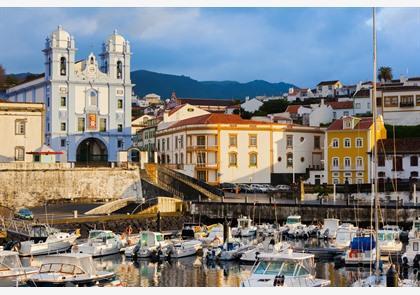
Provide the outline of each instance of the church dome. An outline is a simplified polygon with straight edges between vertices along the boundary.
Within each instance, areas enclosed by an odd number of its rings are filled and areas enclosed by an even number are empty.
[[[56,45],[58,47],[62,47],[67,48],[71,39],[70,35],[67,31],[63,30],[61,25],[59,25],[57,29],[51,34],[51,40],[55,40],[56,43],[53,45]]]
[[[126,41],[124,38],[124,37],[117,33],[117,30],[114,30],[114,32],[108,39],[108,44],[110,44],[111,50],[117,52],[123,52],[124,46],[126,42]]]

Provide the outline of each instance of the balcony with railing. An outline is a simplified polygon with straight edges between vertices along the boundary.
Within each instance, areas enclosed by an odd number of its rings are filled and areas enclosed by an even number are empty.
[[[196,163],[196,168],[203,169],[218,169],[218,164],[216,163]]]
[[[331,171],[364,171],[364,167],[363,166],[353,165],[348,166],[344,165],[340,165],[338,166],[331,166]]]
[[[216,151],[218,150],[218,146],[216,145],[188,145],[187,147],[187,151]]]

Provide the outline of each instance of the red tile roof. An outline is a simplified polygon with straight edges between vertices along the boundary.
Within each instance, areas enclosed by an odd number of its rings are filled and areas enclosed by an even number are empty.
[[[231,114],[212,113],[208,114],[190,118],[182,120],[170,126],[170,128],[174,128],[179,127],[190,125],[196,125],[217,124],[265,124],[269,125],[273,123],[269,122],[257,121],[252,120],[242,119],[239,115]]]
[[[291,113],[297,113],[299,108],[302,106],[300,105],[289,105],[286,110],[286,112]]]
[[[333,85],[339,82],[339,80],[334,80],[330,81],[323,81],[317,84],[317,86],[329,85]]]
[[[177,103],[182,104],[188,103],[189,104],[199,106],[227,106],[232,105],[235,101],[235,99],[217,99],[197,98],[176,98],[177,102]]]
[[[399,138],[395,139],[395,148],[396,154],[402,154],[400,153],[408,154],[406,153],[420,154],[420,138],[418,137],[414,137],[410,138]],[[392,139],[384,139],[378,143],[378,153],[394,154],[394,140]]]
[[[334,109],[353,109],[353,102],[351,101],[333,101],[331,102],[327,102],[326,104],[331,106],[333,110]]]
[[[372,125],[373,121],[371,117],[366,117],[364,118],[359,118],[360,120],[353,129],[354,130],[367,130]],[[330,131],[343,130],[343,118],[335,120],[328,128],[327,131]]]

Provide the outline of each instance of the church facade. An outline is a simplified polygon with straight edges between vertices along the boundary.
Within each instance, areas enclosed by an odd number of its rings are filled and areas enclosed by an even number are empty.
[[[41,78],[21,84],[7,90],[7,96],[10,101],[23,102],[44,102],[46,112],[44,125],[45,143],[55,150],[64,152],[56,161],[79,163],[112,163],[117,161],[118,151],[125,150],[131,146],[131,112],[132,86],[130,76],[130,61],[131,55],[129,42],[115,31],[105,42],[99,58],[92,53],[85,59],[76,61],[76,50],[74,37],[60,27],[46,39],[44,52],[45,73]]]

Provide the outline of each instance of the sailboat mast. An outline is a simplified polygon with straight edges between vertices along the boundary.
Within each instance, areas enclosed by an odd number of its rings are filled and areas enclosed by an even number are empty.
[[[373,146],[373,151],[372,180],[374,184],[373,189],[375,209],[374,213],[375,223],[375,237],[376,245],[375,250],[376,250],[375,273],[377,275],[379,275],[379,265],[380,253],[378,245],[378,233],[379,227],[378,212],[379,206],[378,201],[377,172],[377,135],[377,126],[376,122],[377,116],[376,88],[377,63],[376,48],[376,11],[374,6],[372,11],[373,15],[373,77],[372,84],[372,105],[373,127],[374,133],[373,137],[374,141]]]

